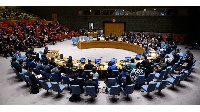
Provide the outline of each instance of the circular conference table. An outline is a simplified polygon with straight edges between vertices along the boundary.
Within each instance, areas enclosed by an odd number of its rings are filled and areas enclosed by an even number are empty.
[[[143,52],[145,52],[145,48],[141,47],[143,46],[138,46],[137,44],[129,43],[117,41],[84,41],[82,42],[78,42],[78,48],[81,49],[96,48],[111,48],[122,49],[134,52],[138,54],[141,54],[142,56]]]
[[[145,49],[140,45],[139,47],[138,45],[133,43],[129,43],[117,41],[82,41],[84,42],[79,42],[77,47],[80,49],[97,48],[111,48],[122,49],[138,53],[139,54],[143,54],[144,51],[145,53]],[[56,63],[61,66],[66,66],[66,61],[68,61],[68,58],[63,57],[63,59],[60,59],[59,50],[53,50],[49,53],[47,53],[47,57],[50,61],[51,57],[54,57],[55,59],[55,63]],[[107,72],[108,62],[102,62],[101,65],[97,64],[96,64],[92,61],[91,63],[97,66],[97,71],[99,74],[99,78],[105,78],[105,76]],[[84,64],[79,61],[81,60],[73,60],[73,63],[74,65],[72,69],[84,69],[85,64],[89,63],[87,62],[84,63]],[[118,69],[122,69],[122,67],[127,63],[128,65],[128,62],[122,60],[116,63],[116,64],[118,67]],[[149,57],[149,59],[153,59],[157,57],[155,56],[153,57]],[[143,60],[136,60],[135,58],[135,61],[136,63],[141,61]]]

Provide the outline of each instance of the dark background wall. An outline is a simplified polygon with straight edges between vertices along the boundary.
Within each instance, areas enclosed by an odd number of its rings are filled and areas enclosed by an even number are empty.
[[[166,6],[165,7],[159,6],[115,6],[117,7],[111,6],[96,6],[98,7],[92,6],[24,6],[20,8],[37,15],[41,18],[43,18],[49,21],[53,20],[52,19],[52,13],[57,13],[57,17],[59,22],[64,25],[68,26],[77,30],[80,28],[84,28],[88,29],[88,22],[94,22],[94,27],[99,29],[103,29],[103,21],[111,21],[114,19],[118,22],[126,22],[126,25],[125,30],[128,31],[136,31],[153,32],[170,33],[189,34],[191,35],[195,33],[199,32],[199,21],[200,21],[198,16],[200,11],[199,12],[200,7],[175,7],[178,8],[184,8],[187,10],[185,11],[180,10],[177,12],[184,13],[188,13],[183,15],[186,15],[184,16],[79,16],[78,13],[79,10],[83,10],[88,9],[88,10],[99,9],[128,9],[149,8],[172,8],[174,7]],[[195,26],[198,29],[194,29]]]

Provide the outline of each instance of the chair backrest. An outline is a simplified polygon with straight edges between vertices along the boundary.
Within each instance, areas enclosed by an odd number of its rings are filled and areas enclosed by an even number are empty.
[[[110,93],[110,95],[119,95],[120,91],[120,86],[118,85],[114,86],[111,86]]]
[[[84,70],[84,74],[89,76],[90,74],[91,71],[92,73],[92,70]]]
[[[176,85],[181,77],[181,75],[175,75],[175,80],[173,82],[174,85]]]
[[[53,91],[57,92],[61,92],[61,90],[58,83],[56,82],[51,82]]]
[[[81,94],[81,89],[79,85],[71,85],[72,93],[72,94],[76,94],[77,95]]]
[[[20,51],[17,51],[18,56],[21,58],[21,54]]]
[[[174,55],[175,51],[174,49],[172,52],[172,55]]]
[[[147,90],[147,92],[151,92],[155,90],[156,84],[157,83],[153,82],[149,84]]]
[[[45,71],[40,70],[41,75],[46,79],[50,78],[49,77]]]
[[[137,79],[136,84],[142,84],[144,81],[145,75],[138,75]]]
[[[60,79],[58,75],[59,74],[51,73],[51,75],[54,81],[56,82],[60,82]]]
[[[95,86],[86,86],[86,94],[90,96],[95,96],[96,94]]]
[[[86,37],[85,35],[84,40],[87,41],[88,39],[87,35]]]
[[[185,57],[187,50],[185,50],[183,54],[183,57]]]
[[[64,84],[70,84],[70,81],[68,76],[62,75],[62,79]]]
[[[112,70],[113,74],[115,74],[115,77],[119,75],[119,70]]]
[[[116,80],[115,78],[108,78],[106,85],[109,89],[111,86],[115,86]]]
[[[132,85],[126,85],[126,87],[124,93],[127,94],[132,94],[134,90],[135,84],[130,84]]]
[[[32,86],[32,81],[29,76],[25,76],[25,77],[27,80],[30,86],[31,84]]]
[[[93,37],[91,36],[88,38],[91,40],[93,40]]]
[[[49,88],[46,82],[47,81],[41,80],[39,80],[39,82],[43,89],[48,90],[49,90]]]
[[[146,81],[148,82],[153,81],[154,77],[155,77],[155,73],[150,73],[149,76],[148,76]]]
[[[73,74],[73,70],[70,68],[69,67],[65,67],[66,74],[71,75]]]
[[[24,74],[23,73],[19,73],[20,77],[24,80],[23,81],[27,82],[27,79],[26,79]]]
[[[190,70],[188,72],[187,76],[189,76],[194,68],[194,66],[192,66]]]
[[[161,90],[165,88],[168,82],[167,80],[162,80],[160,83],[159,88],[158,86],[158,90]]]
[[[166,70],[165,76],[167,76],[169,73],[171,69],[171,66],[168,66]]]
[[[19,58],[15,52],[14,56],[17,60]]]
[[[181,76],[180,81],[183,81],[187,76],[187,72],[186,74],[185,70]]]
[[[78,37],[76,37],[77,41],[80,41],[80,38]]]
[[[93,78],[92,80],[96,82],[96,83],[98,87],[98,78]]]

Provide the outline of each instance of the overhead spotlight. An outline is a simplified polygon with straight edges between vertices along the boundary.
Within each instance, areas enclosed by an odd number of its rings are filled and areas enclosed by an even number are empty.
[[[91,13],[91,10],[90,11]]]

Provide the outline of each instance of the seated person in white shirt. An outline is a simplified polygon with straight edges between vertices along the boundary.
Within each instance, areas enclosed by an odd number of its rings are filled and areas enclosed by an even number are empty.
[[[97,78],[98,80],[99,74],[97,72],[96,67],[93,67],[92,70],[93,71],[89,74],[93,75],[93,78]]]
[[[105,40],[105,39],[102,34],[100,37],[100,40]]]

